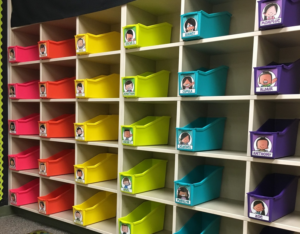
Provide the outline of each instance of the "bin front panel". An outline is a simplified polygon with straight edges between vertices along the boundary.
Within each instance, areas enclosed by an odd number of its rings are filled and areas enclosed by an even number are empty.
[[[124,46],[127,47],[133,46],[138,44],[137,37],[137,30],[136,26],[131,26],[133,27],[128,27],[124,28]]]
[[[275,136],[268,134],[264,135],[252,133],[251,140],[251,155],[254,157],[273,158],[274,158]]]
[[[191,13],[184,15],[183,14],[181,18],[182,30],[182,39],[185,40],[191,40],[199,38],[199,27],[201,24],[199,20],[200,20],[198,12],[196,12],[192,14]]]
[[[39,173],[40,175],[44,175],[47,176],[48,163],[46,162],[38,162]]]
[[[266,68],[264,69],[255,69],[255,76],[256,78],[254,84],[255,82],[255,93],[259,95],[260,94],[272,94],[277,93],[279,92],[279,88],[280,80],[281,68],[269,68],[271,69]]]
[[[133,193],[133,178],[130,176],[128,176],[120,175],[120,187],[122,192],[131,193]]]
[[[178,74],[179,82],[179,95],[184,96],[199,96],[195,93],[197,93],[196,86],[197,79],[196,74],[196,72],[189,72],[191,73],[183,72],[185,73],[180,73]]]
[[[285,26],[284,25],[284,5],[282,0],[274,0],[276,1],[259,2],[259,10],[258,14],[259,20],[259,27],[262,29],[281,27]]]
[[[73,213],[74,223],[80,225],[84,225],[84,220],[83,211],[79,210],[76,210],[74,207],[73,209]]]
[[[80,140],[84,141],[85,139],[85,133],[86,135],[85,129],[85,125],[75,125],[75,138],[76,140]]]
[[[132,229],[131,224],[125,223],[121,223],[123,222],[119,221],[119,232],[117,233],[122,234],[134,234]]]
[[[122,81],[123,96],[126,97],[133,97],[137,96],[137,83],[135,78],[133,77],[129,78],[123,78]]]
[[[192,130],[178,129],[177,132],[177,149],[180,150],[192,151],[194,147],[193,148],[194,140],[194,135]]]
[[[178,183],[176,183],[175,186],[175,199],[176,203],[178,203],[186,205],[192,205],[192,187],[188,185],[182,185]]]
[[[133,145],[134,143],[134,129],[131,127],[124,127],[123,125],[122,130],[122,143],[125,145]]]
[[[77,37],[76,38],[76,52],[79,53],[85,53],[87,50],[87,43],[86,36],[84,35],[83,36]]]
[[[49,56],[48,53],[48,48],[49,48],[48,46],[49,42],[41,42],[43,43],[39,43],[39,56],[40,58],[44,58]]]
[[[248,195],[248,212],[249,218],[252,218],[264,221],[268,221],[267,222],[271,220],[271,212],[272,214],[271,205],[271,201],[268,199],[263,199],[257,198],[254,196]]]
[[[41,97],[47,97],[47,83],[39,83],[40,98]]]

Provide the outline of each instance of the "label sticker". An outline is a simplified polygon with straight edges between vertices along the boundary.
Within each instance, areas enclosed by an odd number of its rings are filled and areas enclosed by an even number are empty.
[[[47,48],[46,43],[43,43],[39,44],[39,49],[40,55],[38,56],[42,57],[46,57],[47,55]]]
[[[190,197],[190,186],[182,186],[178,184],[176,184],[176,202],[183,204],[191,204]]]
[[[127,46],[133,45],[137,44],[136,37],[136,27],[131,27],[133,28],[128,28],[124,29],[124,45]]]
[[[40,97],[47,97],[47,95],[46,84],[39,84],[40,92]]]
[[[121,191],[132,193],[132,177],[130,176],[122,176],[121,174]]]
[[[39,124],[39,132],[40,134],[38,135],[46,137],[47,135],[47,133],[46,124]]]
[[[191,93],[195,93],[195,74],[193,73],[190,74],[180,75],[179,80],[180,78],[180,93],[182,94]]]
[[[84,170],[82,169],[77,169],[76,174],[76,179],[75,180],[76,182],[85,183],[84,177],[85,175],[84,174]]]
[[[38,202],[39,208],[39,212],[45,214],[46,214],[46,203],[43,201],[39,200]]]
[[[252,140],[253,138],[252,147],[252,155],[255,156],[266,157],[270,158],[273,157],[273,136],[271,135],[266,136],[253,134]]]
[[[122,127],[122,143],[127,144],[133,144],[133,129],[129,127],[128,128],[126,127]]]
[[[17,197],[15,193],[11,193],[10,196],[10,200],[11,204],[12,204],[16,205],[17,203]]]
[[[15,134],[16,134],[16,126],[15,122],[10,122],[9,128],[9,132]]]
[[[282,0],[276,0],[278,1],[267,2],[261,3],[261,7],[262,11],[260,17],[260,26],[264,26],[276,24],[280,24],[282,21]]]
[[[16,97],[16,92],[15,87],[16,86],[12,85],[10,86],[9,87],[9,97]]]
[[[261,199],[256,199],[255,197],[251,197],[249,198],[250,204],[249,216],[252,218],[259,219],[267,221],[269,221],[269,200]]]
[[[86,50],[86,43],[85,36],[81,36],[83,37],[78,38],[76,43],[77,47],[76,53],[77,52],[85,52]]]
[[[198,29],[198,15],[196,15],[192,17],[188,16],[185,16],[183,19],[184,24],[183,25],[183,37],[187,37],[194,36],[199,34]]]
[[[76,126],[75,139],[78,140],[83,140],[85,139],[84,134],[84,126]]]
[[[74,211],[73,215],[74,213],[74,223],[81,225],[83,225],[83,216],[81,211],[75,210]]]
[[[278,69],[271,69],[267,70],[257,70],[256,73],[257,78],[258,76],[256,83],[256,92],[273,92],[278,90]]]
[[[134,96],[135,94],[135,79],[133,78],[129,78],[127,79],[123,79],[123,95],[126,96]]]
[[[131,225],[130,224],[126,224],[121,222],[119,222],[120,230],[120,234],[131,234]]]
[[[43,175],[47,175],[47,172],[46,163],[42,162],[39,162],[39,174]]]
[[[8,53],[9,51],[9,61],[13,61],[16,60],[16,55],[15,50],[16,49],[13,48],[9,49]]]
[[[80,82],[79,82],[77,83],[76,84],[76,96],[79,97],[84,97],[85,96],[84,89],[84,83]]]
[[[9,168],[12,169],[16,169],[16,165],[15,158],[11,157],[9,161]]]
[[[179,137],[178,138],[178,149],[193,149],[192,142],[192,131],[178,130]]]

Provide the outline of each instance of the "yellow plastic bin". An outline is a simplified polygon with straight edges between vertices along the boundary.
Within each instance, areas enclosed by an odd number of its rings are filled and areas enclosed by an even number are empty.
[[[90,198],[81,204],[73,206],[73,213],[74,223],[84,226],[99,222],[108,219],[115,217],[116,217],[116,215],[117,195],[114,193],[107,192],[103,191],[101,191]]]
[[[127,171],[119,173],[120,175],[120,187],[122,192],[134,194],[157,189],[165,187],[166,169],[167,164],[167,160],[153,159],[145,159],[131,169]]]
[[[81,141],[101,141],[114,140],[118,140],[118,126],[119,116],[117,115],[100,115],[82,123],[74,123],[75,137],[76,140]]]
[[[122,78],[122,82],[123,96],[128,98],[132,98],[155,97],[167,97],[168,95],[169,78],[170,72],[165,70],[163,70],[156,73],[148,72],[146,72],[136,76],[132,76],[124,77]]]
[[[111,51],[120,50],[120,39],[121,37],[119,32],[112,32],[96,35],[88,33],[75,35],[75,43],[76,53],[80,55],[83,54],[89,54],[106,52]]]
[[[166,44],[171,42],[171,35],[172,25],[168,23],[164,22],[166,23],[161,23],[149,26],[146,26],[142,24],[138,23],[139,24],[128,25],[124,27],[123,26],[124,34],[124,47],[127,48],[133,48],[149,46],[157,45],[162,44]]]
[[[169,130],[170,118],[172,117],[166,116],[148,116],[130,125],[121,125],[122,137],[122,144],[125,145],[136,146],[157,145],[161,145],[168,144]]]
[[[74,165],[74,171],[75,181],[80,183],[87,184],[99,182],[101,181],[112,180],[117,178],[118,170],[117,168],[118,164],[118,156],[117,154],[105,153],[101,153],[103,154],[99,154],[82,164]]]
[[[119,218],[119,229],[118,233],[143,234],[152,234],[161,231],[164,227],[165,209],[165,205],[160,203],[149,201],[144,202],[130,213],[127,216]]]
[[[103,75],[98,76],[93,78],[75,80],[75,89],[76,97],[79,98],[118,98],[119,96],[119,91],[120,75],[118,74],[112,74],[107,76]]]

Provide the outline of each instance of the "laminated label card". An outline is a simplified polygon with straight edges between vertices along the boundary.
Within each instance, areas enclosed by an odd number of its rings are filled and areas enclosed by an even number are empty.
[[[77,47],[76,53],[77,52],[85,52],[86,50],[86,43],[85,36],[81,36],[83,37],[78,38],[76,43]]]
[[[125,28],[124,31],[124,42],[125,46],[128,46],[137,44],[136,37],[136,27],[131,27],[133,28]]]

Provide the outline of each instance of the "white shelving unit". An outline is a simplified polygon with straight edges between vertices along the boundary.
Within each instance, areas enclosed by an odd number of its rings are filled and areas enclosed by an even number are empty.
[[[119,125],[130,124],[148,115],[171,115],[169,145],[159,146],[131,147],[122,145],[121,141],[87,142],[76,142],[74,138],[53,139],[43,139],[37,136],[9,136],[9,154],[16,153],[35,145],[40,145],[40,158],[46,158],[66,148],[76,148],[76,164],[84,162],[99,153],[110,152],[118,154],[118,172],[127,170],[146,158],[160,158],[168,160],[166,183],[165,188],[134,195],[122,194],[118,185],[119,181],[115,180],[86,185],[76,184],[72,174],[45,178],[39,175],[37,170],[29,170],[9,173],[9,188],[16,188],[36,177],[40,178],[40,195],[45,195],[64,183],[75,184],[75,205],[81,203],[100,190],[117,193],[117,217],[85,227],[98,233],[111,234],[118,233],[118,218],[126,215],[145,200],[156,201],[167,205],[164,230],[160,234],[176,233],[196,211],[221,215],[221,234],[257,234],[265,226],[272,226],[300,233],[300,187],[299,185],[295,212],[271,223],[249,219],[247,215],[247,192],[253,190],[267,173],[277,172],[300,175],[300,132],[295,156],[273,160],[250,158],[249,131],[255,130],[269,118],[300,118],[300,94],[256,96],[253,89],[253,67],[265,65],[273,60],[280,62],[291,62],[299,58],[300,50],[300,26],[258,32],[257,19],[257,0],[137,0],[126,5],[77,17],[14,28],[9,27],[9,45],[27,46],[36,44],[41,40],[62,40],[72,38],[75,34],[90,33],[98,34],[113,31],[123,32],[122,27],[131,24],[140,23],[148,25],[167,21],[173,25],[171,43],[162,45],[126,50],[121,42],[121,50],[103,53],[13,64],[8,65],[8,83],[28,81],[34,79],[45,81],[53,81],[66,77],[76,76],[77,79],[89,78],[102,74],[119,73],[121,77],[140,74],[146,71],[155,72],[163,69],[171,71],[168,97],[124,99],[120,90],[120,98],[79,100],[75,99],[45,100],[9,100],[8,119],[16,119],[35,112],[40,112],[41,120],[46,121],[61,114],[76,113],[76,122],[85,121],[99,114],[119,114]],[[174,202],[174,180],[181,178],[198,164],[207,164],[224,166],[223,180],[220,198],[194,207],[179,205]],[[181,127],[200,116],[215,117],[227,117],[223,146],[221,150],[198,152],[197,153],[178,151],[175,146],[175,127]],[[193,70],[201,66],[215,67],[220,65],[229,65],[228,81],[225,96],[183,98],[178,95],[177,72]],[[230,34],[226,36],[186,42],[182,41],[180,35],[180,15],[185,13],[202,10],[209,12],[229,11],[232,15]],[[66,211],[48,216],[49,217],[73,224],[72,211]],[[30,204],[19,208],[38,213],[37,204]],[[11,13],[11,5],[7,11]]]

